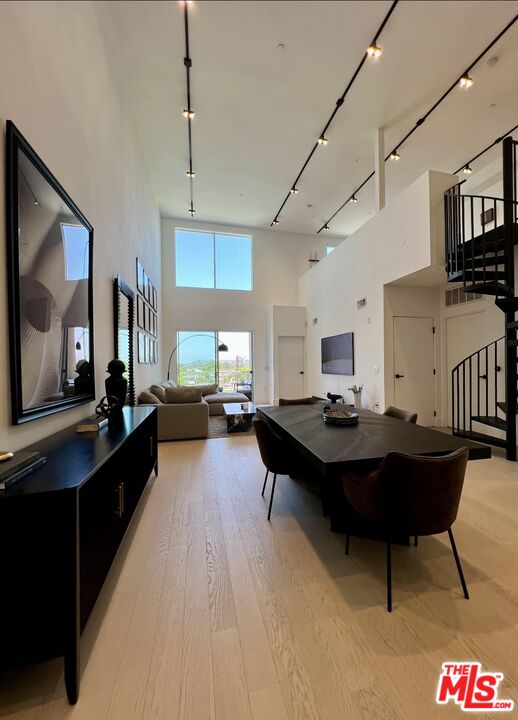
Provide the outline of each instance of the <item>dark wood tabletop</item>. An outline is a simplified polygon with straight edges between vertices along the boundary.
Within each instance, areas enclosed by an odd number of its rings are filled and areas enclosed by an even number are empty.
[[[347,466],[367,464],[382,460],[391,451],[432,456],[443,455],[462,447],[468,447],[470,460],[491,458],[491,450],[489,446],[477,443],[436,430],[409,423],[363,409],[359,411],[360,416],[358,424],[353,426],[335,426],[324,423],[322,416],[323,402],[312,405],[276,406],[258,408],[258,412],[262,413],[280,430],[289,436],[321,465],[325,471],[343,469]]]

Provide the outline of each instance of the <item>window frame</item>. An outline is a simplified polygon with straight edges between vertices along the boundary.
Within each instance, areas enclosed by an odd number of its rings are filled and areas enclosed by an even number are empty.
[[[175,226],[174,231],[174,250],[175,272],[175,287],[178,288],[202,291],[234,292],[245,293],[250,293],[254,291],[254,239],[252,234],[216,231],[185,227]],[[177,231],[212,235],[213,241],[213,287],[201,287],[190,285],[184,285],[178,284],[177,278],[178,274],[176,237]],[[217,236],[248,238],[250,241],[250,289],[234,288],[218,288],[216,285],[217,281],[216,240]]]

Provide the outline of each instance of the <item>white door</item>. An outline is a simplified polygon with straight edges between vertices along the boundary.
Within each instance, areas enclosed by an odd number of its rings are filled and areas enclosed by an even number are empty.
[[[278,397],[289,398],[299,398],[304,396],[305,390],[304,367],[304,337],[286,336],[278,336]]]
[[[433,319],[425,317],[394,317],[394,395],[396,407],[412,412],[418,412],[418,421],[420,425],[431,426],[435,424],[434,418],[435,402],[434,347]]]

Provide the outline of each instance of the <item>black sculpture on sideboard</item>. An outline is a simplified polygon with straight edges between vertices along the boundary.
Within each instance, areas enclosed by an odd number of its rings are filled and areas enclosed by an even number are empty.
[[[128,382],[124,375],[126,368],[124,363],[120,360],[114,359],[108,363],[107,371],[110,375],[106,378],[105,383],[106,392],[107,396],[116,397],[118,404],[118,408],[112,411],[113,415],[117,412],[120,414],[125,403],[127,396]]]

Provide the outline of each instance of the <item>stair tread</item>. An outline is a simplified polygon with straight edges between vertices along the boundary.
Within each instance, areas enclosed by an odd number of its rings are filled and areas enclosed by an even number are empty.
[[[492,283],[475,283],[464,287],[464,292],[471,292],[475,293],[499,296],[504,295],[509,295],[510,293],[509,287],[505,284],[498,282]]]
[[[505,402],[497,402],[497,406],[505,413],[507,413],[507,403]],[[516,413],[518,416],[518,403],[516,409]]]
[[[507,323],[507,329],[509,330],[518,329],[518,321],[515,321]]]
[[[472,421],[487,425],[496,429],[507,431],[507,421],[497,416],[488,416],[471,416]]]
[[[505,312],[510,312],[518,310],[518,297],[510,297],[506,298],[497,299],[495,302],[498,307]]]
[[[462,437],[478,442],[492,445],[503,448],[507,447],[506,441],[500,438],[497,438],[473,431],[459,431],[452,433],[458,437]]]

